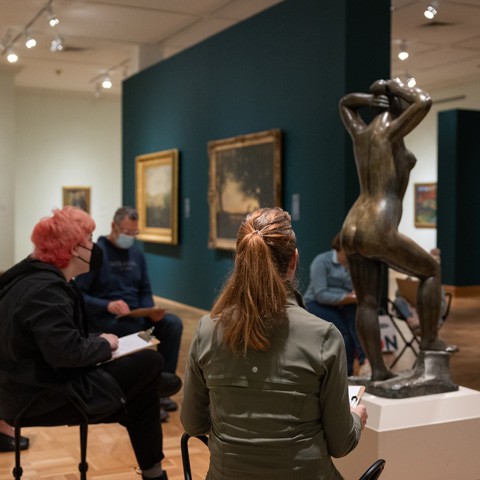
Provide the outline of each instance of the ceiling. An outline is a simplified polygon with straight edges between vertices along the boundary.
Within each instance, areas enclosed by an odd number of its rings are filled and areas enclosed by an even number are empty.
[[[52,9],[61,22],[53,28],[48,25],[48,0],[0,0],[0,44],[8,44],[7,37],[17,38],[14,46],[20,60],[10,65],[3,54],[0,58],[0,69],[15,71],[15,85],[19,87],[98,92],[104,95],[120,94],[122,79],[149,65],[189,47],[284,0],[50,0]],[[392,0],[392,75],[405,79],[407,72],[415,77],[419,86],[427,90],[450,86],[457,83],[480,81],[480,0],[437,0],[437,15],[431,22],[422,15],[429,0]],[[61,52],[50,52],[50,43],[57,34],[62,37],[65,47]],[[25,30],[30,22],[29,33],[37,39],[37,47],[30,49],[25,48]],[[402,63],[397,57],[401,40],[405,40],[410,57]],[[98,87],[107,73],[114,85],[107,91]]]

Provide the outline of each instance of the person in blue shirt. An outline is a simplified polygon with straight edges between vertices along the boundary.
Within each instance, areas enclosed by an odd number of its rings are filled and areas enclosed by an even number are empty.
[[[109,236],[99,236],[97,243],[104,253],[104,263],[100,270],[79,276],[74,280],[83,293],[88,317],[90,331],[113,333],[120,337],[153,327],[153,335],[161,341],[158,348],[165,361],[164,372],[174,374],[177,367],[183,325],[180,318],[161,309],[152,312],[149,317],[117,317],[128,314],[133,309],[154,306],[153,297],[144,254],[133,245],[138,232],[138,213],[133,207],[123,206],[115,212]],[[162,410],[162,422],[168,419],[168,412],[178,409],[177,403],[164,396],[161,400]]]
[[[357,333],[355,324],[356,310],[356,297],[351,279],[345,254],[341,247],[339,233],[332,239],[332,249],[317,255],[311,263],[309,284],[304,296],[305,303],[309,312],[334,324],[341,333],[344,339],[347,357],[347,367],[349,376],[353,374],[353,366],[356,355],[360,365],[364,365],[366,361]]]

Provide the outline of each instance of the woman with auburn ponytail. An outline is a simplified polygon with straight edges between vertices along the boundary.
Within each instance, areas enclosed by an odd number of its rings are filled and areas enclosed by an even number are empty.
[[[191,435],[209,434],[210,464],[207,480],[304,479],[313,480],[342,479],[330,457],[344,457],[356,446],[367,418],[366,408],[361,405],[351,408],[349,404],[345,351],[342,336],[332,324],[319,319],[305,310],[302,298],[295,288],[295,275],[298,259],[298,252],[289,214],[279,208],[262,208],[247,215],[238,231],[234,270],[214,304],[210,315],[201,319],[191,346],[186,371],[181,419],[187,433]]]

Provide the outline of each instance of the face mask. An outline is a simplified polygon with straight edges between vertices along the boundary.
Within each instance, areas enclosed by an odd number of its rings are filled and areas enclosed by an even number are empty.
[[[118,247],[122,249],[128,249],[132,247],[134,243],[136,237],[124,234],[119,234],[119,235],[115,242]]]
[[[79,246],[91,252],[90,261],[88,262],[80,256],[78,258],[85,262],[85,263],[89,263],[90,267],[90,271],[98,270],[102,267],[103,263],[103,252],[101,248],[94,242],[91,250],[82,245],[79,244]]]

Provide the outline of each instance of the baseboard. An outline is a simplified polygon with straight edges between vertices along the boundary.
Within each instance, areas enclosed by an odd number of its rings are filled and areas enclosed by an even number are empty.
[[[443,285],[445,291],[451,293],[455,297],[459,298],[470,297],[476,297],[480,296],[480,285],[470,286],[463,286]]]
[[[189,310],[190,311],[195,314],[204,315],[209,313],[208,311],[195,307],[191,306],[172,300],[162,297],[155,295],[153,295],[154,302],[156,306],[166,307],[170,306]]]

